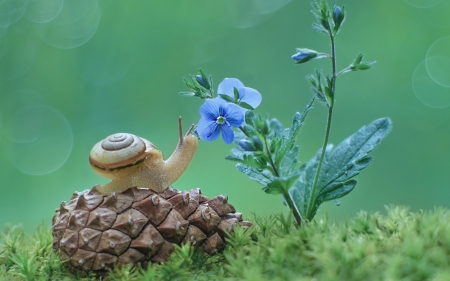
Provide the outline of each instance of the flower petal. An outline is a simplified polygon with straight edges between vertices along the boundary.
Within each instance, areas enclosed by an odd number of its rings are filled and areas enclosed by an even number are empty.
[[[244,85],[241,81],[236,78],[226,78],[219,84],[217,92],[219,94],[224,94],[229,96],[233,98],[234,100],[234,88],[239,89],[244,87]]]
[[[221,112],[221,105],[223,105],[222,101],[224,100],[220,99],[216,98],[217,99],[206,99],[204,103],[200,108],[200,114],[202,118],[206,118],[211,121],[215,121],[220,114]]]
[[[218,138],[218,137],[220,133],[220,126],[214,121],[212,121],[207,118],[202,117],[199,121],[197,125],[197,129],[196,130],[200,138],[205,141],[212,141]]]
[[[241,97],[241,101],[246,103],[255,108],[261,103],[262,97],[260,93],[256,90],[252,88],[247,87],[243,87],[245,88],[239,89],[239,92]]]
[[[221,130],[222,128],[222,137],[225,143],[229,144],[233,142],[234,137],[234,133],[230,126],[223,124]]]
[[[235,127],[239,127],[243,122],[244,118],[244,114],[241,108],[241,107],[231,103],[228,103],[228,108],[227,108],[225,116],[226,120],[231,126]]]

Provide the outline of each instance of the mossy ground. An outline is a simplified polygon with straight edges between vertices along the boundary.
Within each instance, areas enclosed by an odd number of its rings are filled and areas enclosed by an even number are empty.
[[[410,213],[406,208],[396,207],[388,207],[387,215],[360,213],[354,218],[338,224],[332,223],[322,220],[312,222],[298,229],[294,227],[286,216],[254,217],[254,227],[248,230],[239,228],[230,236],[228,246],[218,255],[208,258],[204,257],[187,245],[177,249],[166,264],[153,264],[146,269],[124,267],[115,269],[101,280],[450,280],[450,210],[441,208],[426,212]],[[87,277],[75,276],[65,270],[57,255],[53,252],[51,230],[41,225],[32,236],[26,236],[20,227],[6,227],[0,235],[0,280],[97,280],[94,276]]]

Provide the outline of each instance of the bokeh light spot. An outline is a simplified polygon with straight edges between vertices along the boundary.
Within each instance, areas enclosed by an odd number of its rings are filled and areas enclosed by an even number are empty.
[[[50,107],[42,105],[31,105],[19,109],[5,124],[5,131],[8,131],[9,140],[5,140],[6,153],[11,163],[18,169],[24,173],[32,175],[43,175],[51,173],[59,169],[67,160],[71,152],[73,144],[73,137],[70,125],[64,116],[56,110]],[[31,129],[32,125],[36,127]]]
[[[36,23],[46,23],[54,19],[59,15],[62,10],[63,6],[63,0],[29,0],[27,9],[25,13],[24,17],[30,21]]]
[[[85,1],[74,0],[68,1],[66,0],[60,13],[53,21],[49,22],[44,33],[42,34],[42,38],[45,42],[54,47],[64,49],[69,49],[78,47],[89,41],[96,32],[99,25],[101,15],[97,0]]]
[[[425,61],[422,61],[416,68],[413,75],[412,80],[412,84],[413,90],[417,98],[424,104],[430,107],[437,108],[442,108],[450,106],[450,88],[438,84],[429,76],[425,66]]]
[[[431,78],[437,83],[441,85],[446,87],[450,87],[450,37],[443,37],[432,44],[428,50],[426,56],[426,68]]]

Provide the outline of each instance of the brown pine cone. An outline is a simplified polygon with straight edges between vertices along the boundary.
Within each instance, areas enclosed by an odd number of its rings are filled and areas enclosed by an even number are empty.
[[[75,270],[103,274],[107,269],[117,265],[135,265],[139,263],[144,267],[150,262],[163,262],[167,260],[170,254],[174,249],[172,242],[179,245],[189,242],[195,247],[199,248],[209,255],[213,255],[224,246],[225,237],[227,232],[232,232],[235,225],[251,226],[251,223],[242,219],[242,214],[236,212],[233,206],[229,204],[226,196],[220,195],[210,199],[202,195],[199,188],[183,191],[170,188],[161,193],[157,193],[146,188],[131,188],[121,193],[114,193],[110,195],[99,195],[95,186],[93,189],[74,193],[69,203],[62,203],[53,218],[52,230],[54,239],[53,246],[54,250],[58,252],[63,260],[71,260],[65,264]]]

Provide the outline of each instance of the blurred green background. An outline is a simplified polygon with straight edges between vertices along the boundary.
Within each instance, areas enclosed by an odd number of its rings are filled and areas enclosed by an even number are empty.
[[[150,140],[168,157],[177,143],[177,117],[182,115],[185,128],[199,120],[200,99],[178,97],[178,92],[187,90],[181,79],[201,68],[213,76],[216,87],[224,77],[237,77],[247,86],[257,89],[264,97],[257,112],[275,117],[288,127],[294,112],[302,110],[312,95],[304,77],[317,68],[329,73],[329,61],[313,61],[303,65],[294,65],[290,57],[298,46],[329,52],[329,38],[311,29],[313,18],[309,1],[271,0],[163,1],[145,0],[0,0],[0,227],[8,223],[23,224],[28,232],[43,222],[49,226],[55,209],[74,192],[90,188],[95,184],[107,182],[92,171],[88,163],[88,153],[96,142],[115,132],[130,132]],[[360,51],[377,63],[371,70],[346,74],[337,80],[337,100],[330,142],[336,144],[361,127],[380,117],[391,117],[394,127],[389,136],[373,154],[373,164],[359,176],[357,187],[336,206],[331,202],[322,205],[317,218],[325,216],[338,221],[355,215],[359,210],[383,211],[386,204],[410,205],[411,210],[430,209],[438,205],[450,207],[449,173],[450,83],[450,0],[399,0],[367,1],[341,0],[348,14],[342,30],[337,39],[338,69],[345,68]],[[201,188],[206,196],[228,195],[231,203],[245,215],[268,215],[286,211],[279,196],[265,195],[258,184],[249,180],[224,158],[232,147],[219,140],[211,143],[201,142],[192,164],[174,186],[179,189]],[[303,128],[299,140],[301,161],[308,161],[322,145],[326,120],[326,109],[317,103]]]

